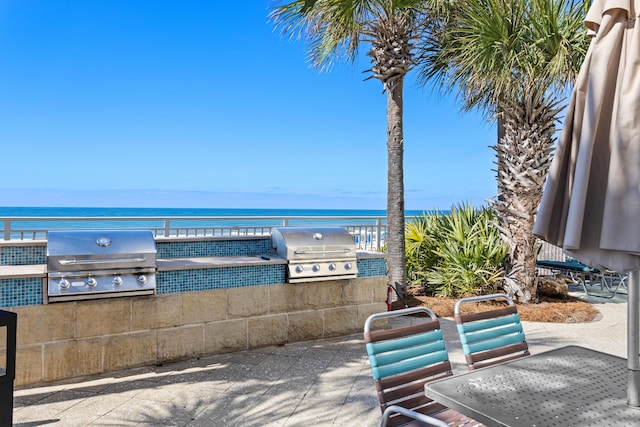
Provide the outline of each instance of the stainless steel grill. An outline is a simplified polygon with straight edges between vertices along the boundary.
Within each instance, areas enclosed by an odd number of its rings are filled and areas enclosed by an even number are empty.
[[[82,231],[52,231],[48,232],[47,256],[48,298],[49,302],[154,294],[156,286],[156,273],[157,269],[155,240],[151,231],[125,230],[84,230]]]
[[[337,227],[313,228],[292,227],[274,228],[271,235],[271,251],[288,261],[287,276],[287,281],[291,283],[356,278],[358,272],[357,267],[356,246],[353,238],[346,229]]]

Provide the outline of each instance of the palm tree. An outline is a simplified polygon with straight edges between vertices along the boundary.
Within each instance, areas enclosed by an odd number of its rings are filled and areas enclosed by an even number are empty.
[[[564,93],[577,74],[588,47],[588,41],[582,22],[589,0],[430,0],[433,16],[432,29],[421,48],[419,59],[421,80],[434,81],[447,91],[457,89],[465,110],[477,108],[498,121],[497,166],[498,194],[494,205],[499,215],[500,232],[510,248],[505,264],[505,290],[513,298],[525,303],[537,299],[537,286],[535,262],[539,243],[531,231],[553,151],[555,128],[560,110],[556,97]]]
[[[310,63],[321,71],[329,66],[334,59],[344,59],[352,63],[357,57],[361,43],[365,43],[368,49],[367,54],[371,59],[370,77],[380,80],[387,95],[388,159],[387,216],[387,229],[386,244],[388,256],[387,260],[390,280],[403,288],[406,282],[405,249],[403,154],[403,85],[405,76],[414,64],[414,42],[421,36],[425,17],[424,0],[298,0],[290,2],[277,2],[270,16],[274,22],[285,34],[294,35],[309,42]]]

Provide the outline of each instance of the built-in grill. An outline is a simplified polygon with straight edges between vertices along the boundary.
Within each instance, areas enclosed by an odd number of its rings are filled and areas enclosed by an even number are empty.
[[[156,286],[156,273],[157,269],[155,240],[151,231],[133,230],[84,230],[80,231],[50,231],[48,235],[47,254],[48,302],[154,294]]]
[[[288,268],[287,281],[291,283],[327,280],[345,279],[357,277],[357,262],[355,241],[346,229],[337,227],[314,228],[290,227],[274,228],[271,235],[271,251],[288,261]]]

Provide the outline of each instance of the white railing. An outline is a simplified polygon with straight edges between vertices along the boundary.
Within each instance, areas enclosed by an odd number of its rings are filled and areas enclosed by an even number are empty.
[[[315,217],[299,216],[284,217],[264,216],[237,217],[233,216],[220,217],[136,217],[4,217],[0,218],[2,240],[47,240],[48,230],[111,229],[150,229],[156,237],[209,237],[270,235],[272,228],[288,226],[338,226],[346,228],[353,236],[359,249],[381,251],[384,245],[386,230],[386,217],[373,217],[369,216],[357,217],[322,216]],[[542,241],[542,246],[537,259],[556,260],[561,261],[565,259],[562,249]]]
[[[561,248],[553,245],[544,241],[541,241],[541,248],[536,259],[540,260],[565,261],[565,256]]]
[[[4,241],[19,240],[46,240],[49,230],[147,229],[151,230],[156,237],[209,237],[269,235],[272,228],[291,226],[337,226],[346,228],[353,236],[359,249],[379,251],[383,248],[386,231],[386,217],[348,217],[326,216],[311,217],[303,216],[281,217],[256,216],[246,217],[136,217],[0,217],[0,232]]]

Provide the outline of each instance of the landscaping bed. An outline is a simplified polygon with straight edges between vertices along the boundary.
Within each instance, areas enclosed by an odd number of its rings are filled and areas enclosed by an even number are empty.
[[[575,297],[569,296],[556,298],[543,296],[538,304],[516,304],[522,321],[565,323],[575,323],[590,322],[596,320],[600,312],[589,303]],[[404,300],[409,307],[424,306],[434,311],[438,317],[453,317],[455,304],[458,298],[452,298],[416,295],[410,295]],[[487,303],[465,304],[465,311],[484,310],[501,303]],[[400,301],[395,301],[392,309],[399,309],[404,308],[404,304]]]

